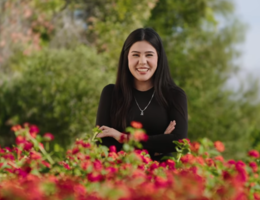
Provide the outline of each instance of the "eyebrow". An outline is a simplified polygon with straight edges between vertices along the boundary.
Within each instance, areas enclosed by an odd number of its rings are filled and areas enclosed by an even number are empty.
[[[151,51],[147,51],[144,53],[154,53],[156,52]],[[141,53],[138,51],[133,51],[130,53]]]

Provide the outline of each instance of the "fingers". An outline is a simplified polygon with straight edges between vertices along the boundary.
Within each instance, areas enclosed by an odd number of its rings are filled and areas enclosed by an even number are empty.
[[[108,137],[109,135],[109,133],[107,132],[101,132],[103,133],[98,133],[96,137],[99,138]]]
[[[103,131],[109,128],[110,127],[105,126],[102,126],[98,128]]]
[[[109,130],[110,128],[106,126],[101,126],[99,129],[103,131],[96,136],[96,137],[101,138],[110,136]]]
[[[174,130],[176,125],[176,121],[174,120],[172,121],[170,121],[170,123],[167,128],[165,132],[165,134],[169,134]]]

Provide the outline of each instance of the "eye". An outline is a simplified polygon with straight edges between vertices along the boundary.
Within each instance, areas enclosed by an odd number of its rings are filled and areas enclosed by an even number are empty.
[[[151,57],[154,55],[152,54],[148,54],[145,56]]]
[[[138,57],[140,55],[136,54],[133,54],[134,57]]]

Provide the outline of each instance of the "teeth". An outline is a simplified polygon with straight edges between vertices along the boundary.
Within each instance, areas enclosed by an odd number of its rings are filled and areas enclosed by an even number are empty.
[[[149,70],[147,69],[137,69],[138,71],[143,72],[147,72]]]

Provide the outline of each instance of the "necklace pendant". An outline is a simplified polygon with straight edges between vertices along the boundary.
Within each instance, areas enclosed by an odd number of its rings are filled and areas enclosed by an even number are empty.
[[[144,114],[142,110],[141,113],[142,117]]]

